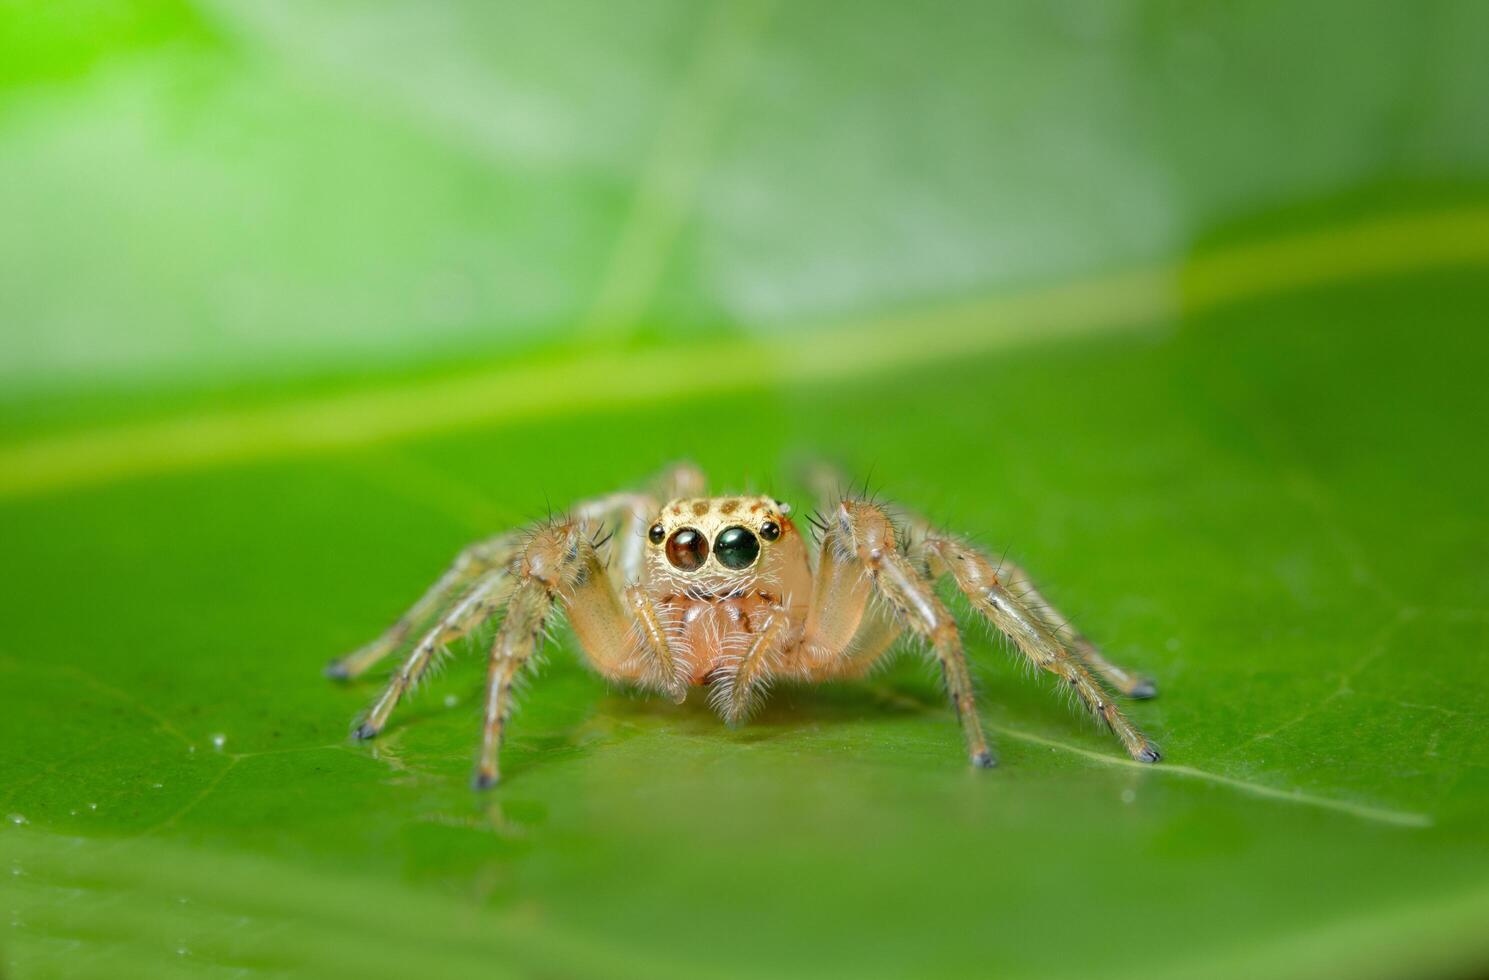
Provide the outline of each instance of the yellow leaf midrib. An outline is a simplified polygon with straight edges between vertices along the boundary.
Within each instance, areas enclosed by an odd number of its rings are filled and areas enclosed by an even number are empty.
[[[534,418],[672,401],[785,385],[827,383],[953,360],[1044,340],[1157,328],[1181,312],[1193,313],[1310,287],[1447,267],[1489,265],[1489,208],[1458,208],[1389,215],[1212,250],[1200,255],[1024,291],[882,317],[839,322],[761,337],[695,340],[647,350],[601,350],[560,363],[508,366],[205,413],[124,423],[25,438],[0,447],[0,499],[31,496],[139,477],[397,441],[469,427],[491,427]],[[751,372],[697,372],[696,364],[732,360],[753,365]]]

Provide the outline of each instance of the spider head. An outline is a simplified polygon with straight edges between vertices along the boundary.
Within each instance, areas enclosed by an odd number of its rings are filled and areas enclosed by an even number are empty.
[[[666,505],[646,532],[649,562],[655,573],[698,580],[727,581],[768,572],[784,549],[801,549],[794,524],[789,520],[790,506],[768,497],[716,497],[673,500]]]

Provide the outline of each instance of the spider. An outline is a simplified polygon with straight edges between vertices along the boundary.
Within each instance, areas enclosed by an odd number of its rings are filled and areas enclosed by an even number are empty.
[[[1080,633],[1061,626],[1064,620],[1017,565],[996,562],[962,538],[941,533],[917,516],[898,527],[879,503],[856,496],[824,495],[832,502],[810,521],[818,534],[815,561],[786,503],[766,496],[705,496],[703,474],[682,463],[663,473],[654,492],[620,492],[578,503],[564,517],[471,544],[413,607],[376,640],[327,666],[329,677],[355,678],[401,647],[417,626],[432,621],[355,729],[354,738],[370,739],[382,732],[399,700],[423,676],[446,645],[506,610],[491,646],[475,788],[490,788],[499,779],[499,751],[513,704],[513,685],[539,649],[549,620],[564,610],[589,663],[606,678],[658,692],[681,704],[692,686],[707,687],[712,708],[731,726],[743,722],[774,679],[811,683],[862,677],[908,632],[933,652],[958,717],[972,766],[986,768],[996,764],[979,718],[958,625],[933,586],[948,574],[979,615],[1004,634],[1030,663],[1057,676],[1139,762],[1157,762],[1161,753],[1124,716],[1097,675],[1127,697],[1148,698],[1157,693],[1152,682],[1113,665]],[[610,525],[621,532],[608,563],[604,557]]]

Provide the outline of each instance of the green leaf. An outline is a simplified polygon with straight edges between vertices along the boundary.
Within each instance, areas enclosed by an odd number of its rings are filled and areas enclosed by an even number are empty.
[[[0,52],[30,51],[0,83],[1,320],[11,356],[0,362],[0,609],[0,962],[9,976],[1376,976],[1469,975],[1489,967],[1489,659],[1489,472],[1482,449],[1489,353],[1489,132],[1481,6],[1056,4],[938,12],[739,3],[497,12],[474,2],[405,9],[216,0],[195,7],[118,5],[95,24],[20,4]],[[779,690],[752,724],[729,731],[695,698],[680,707],[604,685],[561,631],[511,727],[499,788],[469,790],[482,677],[478,644],[397,711],[385,737],[364,746],[346,735],[378,684],[331,685],[320,665],[383,628],[467,541],[694,457],[720,489],[759,487],[806,504],[788,463],[812,451],[836,456],[886,495],[1017,558],[1113,659],[1158,677],[1162,695],[1129,711],[1167,754],[1144,768],[969,619],[968,642],[1000,768],[971,772],[933,668],[913,650],[866,682]]]

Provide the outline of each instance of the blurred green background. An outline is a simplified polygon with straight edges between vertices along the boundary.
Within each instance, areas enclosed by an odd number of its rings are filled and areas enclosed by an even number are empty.
[[[1489,969],[1489,467],[1482,452],[1489,411],[1489,4],[1462,2],[849,4],[685,3],[0,2],[0,959],[5,977],[508,976],[1477,976]],[[1130,712],[1168,751],[1164,765],[1143,769],[975,625],[967,635],[1001,768],[970,773],[933,671],[915,654],[863,684],[780,691],[755,724],[728,732],[706,711],[606,689],[561,632],[510,731],[503,786],[479,798],[466,787],[478,731],[479,645],[403,708],[378,743],[350,744],[347,725],[377,684],[328,685],[320,665],[382,628],[465,542],[692,457],[726,490],[759,488],[805,503],[788,462],[826,452],[894,498],[1019,559],[1113,658],[1159,677],[1161,697]]]

